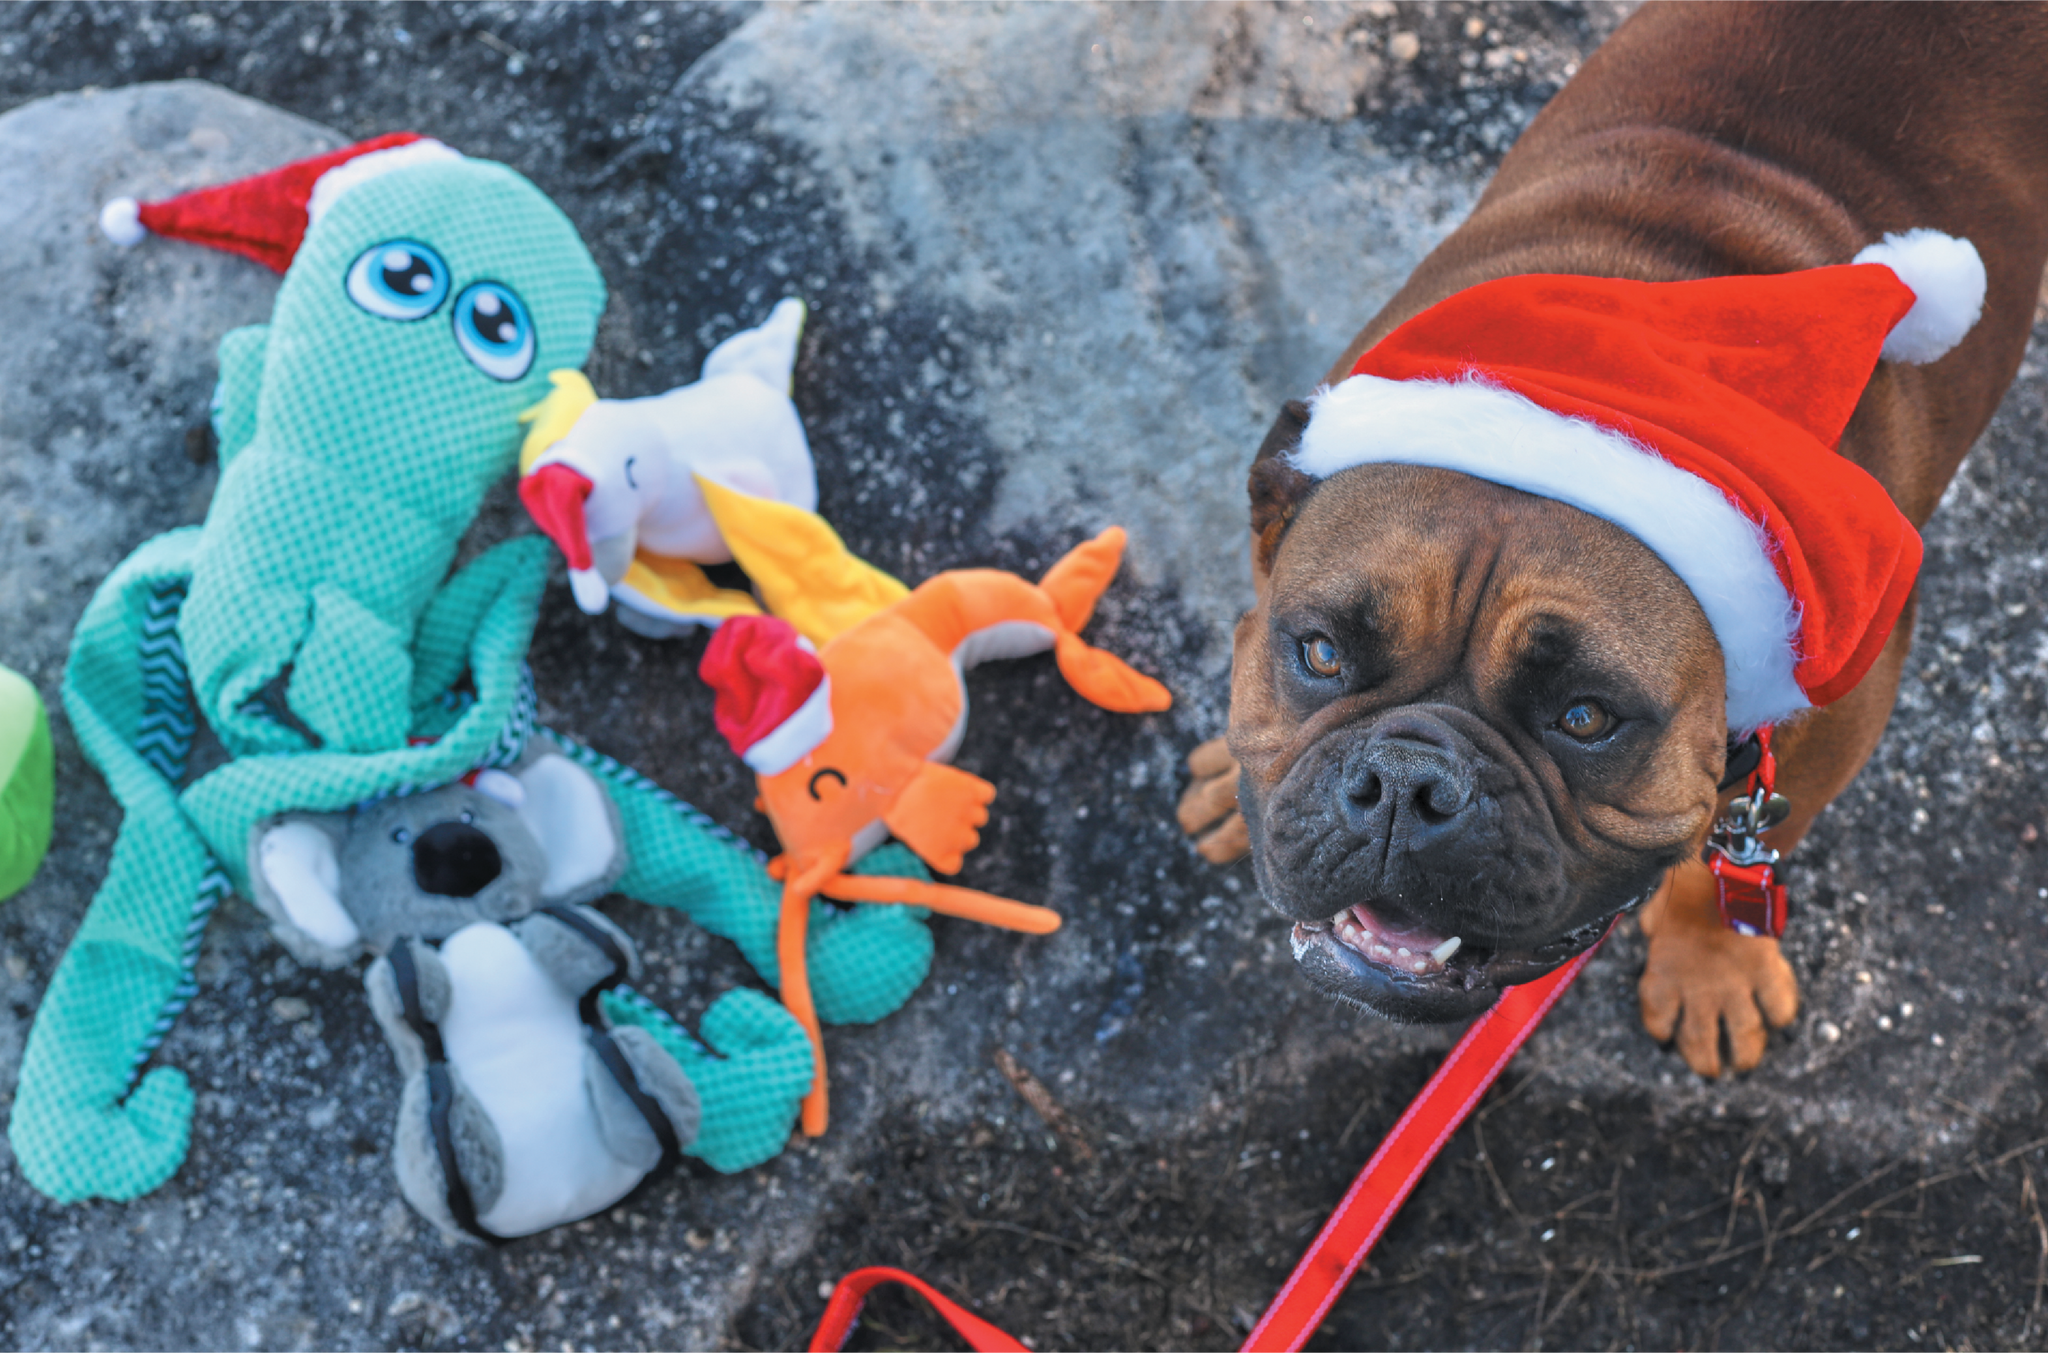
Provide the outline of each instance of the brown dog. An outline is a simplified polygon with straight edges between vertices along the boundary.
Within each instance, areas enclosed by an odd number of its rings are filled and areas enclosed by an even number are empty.
[[[1256,606],[1236,628],[1230,736],[1196,751],[1180,821],[1214,862],[1252,852],[1265,898],[1296,922],[1296,956],[1317,986],[1398,1019],[1463,1018],[1590,945],[1615,915],[1638,904],[1651,949],[1639,991],[1645,1026],[1708,1077],[1722,1070],[1724,1030],[1735,1068],[1749,1069],[1797,1008],[1797,983],[1775,940],[1724,926],[1701,847],[1735,791],[1720,786],[1730,747],[1723,646],[1694,592],[1636,534],[1572,506],[1444,468],[1366,463],[1313,479],[1296,462],[1309,412],[1295,403],[1277,421],[1250,474]],[[1975,244],[1986,282],[1981,318],[1954,349],[1927,366],[1882,362],[1863,388],[1838,445],[1918,528],[1997,405],[2023,357],[2048,246],[2048,8],[2031,5],[1653,5],[1631,18],[1529,127],[1464,225],[1440,246],[1330,369],[1332,386],[1402,324],[1476,285],[1537,273],[1659,282],[1790,273],[1845,263],[1886,234],[1928,227]],[[1779,784],[1793,811],[1766,839],[1787,852],[1865,763],[1889,719],[1911,634],[1911,600],[1854,688],[1776,725]]]

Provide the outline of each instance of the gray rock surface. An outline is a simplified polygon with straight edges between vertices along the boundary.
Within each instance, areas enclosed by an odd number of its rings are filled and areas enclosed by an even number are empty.
[[[1073,697],[1044,658],[980,670],[962,763],[999,785],[994,819],[962,882],[1060,908],[1067,927],[1038,941],[942,922],[934,979],[894,1018],[833,1034],[834,1130],[744,1177],[672,1176],[592,1221],[485,1255],[443,1245],[398,1199],[386,1150],[399,1086],[354,976],[298,969],[239,901],[215,919],[191,1009],[160,1053],[201,1091],[193,1155],[169,1186],[134,1204],[57,1208],[29,1190],[0,1147],[0,1340],[16,1346],[789,1346],[807,1337],[823,1283],[864,1262],[905,1262],[1041,1346],[1229,1345],[1452,1035],[1351,1018],[1308,995],[1245,871],[1203,867],[1170,824],[1183,754],[1223,725],[1229,624],[1246,593],[1241,477],[1260,432],[1464,212],[1514,133],[1620,17],[1620,8],[1370,4],[831,8],[47,6],[0,13],[0,277],[0,655],[55,698],[66,638],[94,583],[142,538],[201,515],[211,482],[182,439],[203,416],[218,333],[264,315],[273,280],[251,264],[161,242],[116,252],[91,229],[99,200],[235,176],[347,138],[409,125],[526,171],[575,218],[614,288],[591,374],[605,394],[644,395],[690,378],[708,348],[792,291],[813,304],[796,391],[818,457],[823,509],[857,550],[907,579],[970,563],[1034,570],[1111,520],[1133,529],[1131,556],[1090,637],[1168,680],[1181,702],[1167,717],[1109,717]],[[1332,1319],[1338,1346],[2035,1344],[2039,1153],[2007,1154],[2042,1134],[2043,742],[2048,739],[2047,356],[2041,346],[1933,524],[1915,669],[1878,760],[1818,829],[1792,873],[1806,1011],[1755,1076],[1708,1086],[1641,1034],[1632,1006],[1640,940],[1618,935],[1425,1184]],[[766,844],[740,766],[713,734],[694,641],[650,642],[580,616],[558,585],[533,653],[545,714]],[[9,1094],[33,1007],[104,866],[117,818],[59,718],[59,836],[45,873],[0,911],[0,1096]],[[649,960],[648,992],[688,1018],[748,973],[734,953],[672,915],[608,902]],[[942,1336],[906,1302],[878,1297],[863,1337],[921,1346]],[[1818,1209],[1868,1175],[1917,1190],[1870,1218]],[[1063,1109],[1044,1119],[994,1064],[1002,1050]],[[264,103],[194,82],[27,101],[69,88],[201,75]],[[496,495],[476,537],[527,529],[509,494]]]

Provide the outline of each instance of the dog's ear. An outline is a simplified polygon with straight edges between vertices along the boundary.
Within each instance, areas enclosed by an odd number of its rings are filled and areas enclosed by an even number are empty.
[[[1296,468],[1289,459],[1309,421],[1309,410],[1302,400],[1288,400],[1260,446],[1248,479],[1255,582],[1262,587],[1287,528],[1317,481]]]

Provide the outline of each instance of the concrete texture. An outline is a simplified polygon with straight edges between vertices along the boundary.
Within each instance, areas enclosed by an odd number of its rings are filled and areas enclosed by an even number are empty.
[[[796,390],[818,456],[823,510],[857,550],[910,580],[969,563],[1034,571],[1109,521],[1132,528],[1130,561],[1090,637],[1167,680],[1181,700],[1170,716],[1122,719],[1079,702],[1044,658],[980,670],[962,764],[999,785],[994,819],[962,882],[1060,908],[1067,928],[1036,941],[941,922],[934,979],[880,1026],[833,1033],[834,1130],[743,1177],[673,1176],[596,1220],[486,1254],[444,1245],[398,1201],[386,1152],[398,1083],[353,977],[297,969],[239,901],[215,919],[194,1004],[160,1053],[202,1091],[192,1156],[169,1186],[134,1204],[57,1208],[30,1191],[0,1149],[0,1340],[18,1347],[789,1346],[807,1338],[824,1283],[862,1262],[905,1262],[1039,1346],[1229,1346],[1454,1034],[1344,1015],[1307,993],[1245,871],[1202,866],[1170,825],[1185,750],[1223,726],[1229,625],[1247,593],[1241,475],[1260,433],[1468,207],[1514,134],[1624,13],[1609,6],[1357,5],[685,7],[36,6],[0,14],[0,276],[0,655],[54,698],[67,634],[97,578],[146,536],[202,515],[212,472],[185,455],[185,431],[203,418],[218,333],[263,314],[273,281],[255,266],[158,241],[118,253],[90,229],[100,198],[226,178],[347,138],[407,125],[520,167],[576,220],[614,288],[590,374],[605,394],[644,395],[692,377],[707,348],[791,292],[813,304]],[[1709,1086],[1641,1034],[1632,1009],[1640,940],[1617,936],[1412,1201],[1324,1336],[1333,1346],[2039,1344],[2043,982],[2048,875],[2038,855],[2048,706],[2048,580],[2041,506],[2048,469],[2048,355],[2040,344],[1932,527],[1918,649],[1892,733],[1791,870],[1805,1011],[1754,1076]],[[580,616],[558,584],[533,654],[545,715],[766,844],[738,763],[712,733],[695,641],[650,642]],[[9,1093],[35,1003],[104,866],[116,815],[59,718],[59,837],[43,876],[0,911],[0,1096]],[[733,952],[671,915],[608,902],[650,958],[649,993],[687,1017],[749,974]],[[893,1296],[875,1301],[861,1338],[917,1347],[944,1341],[931,1318]],[[1001,1050],[1063,1108],[1042,1118],[993,1060]],[[478,541],[527,527],[505,492],[478,524]]]

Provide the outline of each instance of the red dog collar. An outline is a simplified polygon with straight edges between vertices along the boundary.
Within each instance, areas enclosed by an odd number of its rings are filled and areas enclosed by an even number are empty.
[[[1775,875],[1780,852],[1763,845],[1762,834],[1784,821],[1790,811],[1790,800],[1775,791],[1776,760],[1771,748],[1771,730],[1766,726],[1751,736],[1757,755],[1743,791],[1730,804],[1711,832],[1703,857],[1715,879],[1717,907],[1725,924],[1742,935],[1781,938],[1788,918],[1788,900],[1785,886]]]

